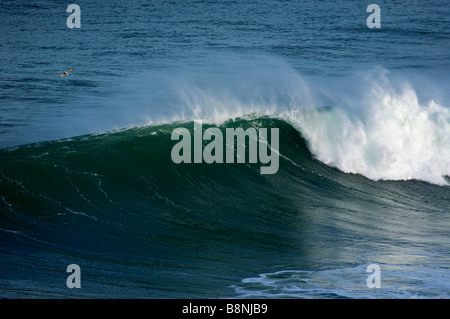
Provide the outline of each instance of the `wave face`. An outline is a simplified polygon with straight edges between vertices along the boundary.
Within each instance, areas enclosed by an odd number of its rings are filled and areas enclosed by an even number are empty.
[[[265,279],[268,272],[281,271],[280,290],[287,280],[284,272],[295,279],[307,270],[321,271],[333,264],[337,270],[361,269],[362,262],[357,252],[363,250],[381,254],[402,250],[404,256],[424,255],[433,266],[421,265],[431,271],[448,257],[447,241],[448,217],[448,188],[418,181],[373,181],[361,175],[344,173],[317,160],[307,147],[309,143],[295,127],[280,118],[262,117],[232,119],[221,124],[204,124],[204,129],[216,125],[223,131],[227,128],[271,127],[280,129],[280,170],[274,175],[260,175],[260,164],[174,164],[170,157],[172,147],[171,132],[178,127],[194,128],[192,122],[153,125],[102,134],[88,135],[70,139],[32,144],[2,151],[0,159],[0,209],[2,248],[2,267],[8,275],[2,282],[2,296],[143,297],[164,297],[247,296],[256,270]],[[79,264],[83,275],[83,289],[75,292],[64,287],[65,277],[54,273],[73,263]],[[424,281],[407,293],[420,297],[441,296],[437,291],[417,288],[439,283]],[[349,288],[344,292],[321,287],[323,296],[355,296]],[[337,116],[332,110],[314,116]],[[258,295],[275,296],[266,293],[265,283]],[[388,288],[382,296],[393,296]],[[301,288],[301,278],[293,283]],[[301,269],[299,274],[289,272],[294,269]]]

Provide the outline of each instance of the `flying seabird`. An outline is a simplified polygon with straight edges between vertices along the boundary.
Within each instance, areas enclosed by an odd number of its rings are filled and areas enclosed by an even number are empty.
[[[66,76],[70,75],[69,74],[69,72],[70,72],[74,69],[72,68],[68,70],[63,73],[59,76],[60,78],[65,75]]]

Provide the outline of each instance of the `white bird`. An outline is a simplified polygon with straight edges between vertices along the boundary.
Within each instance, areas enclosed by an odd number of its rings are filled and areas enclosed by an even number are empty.
[[[70,75],[69,74],[69,72],[70,72],[74,69],[72,68],[68,70],[63,73],[59,76],[60,78],[65,75],[66,76]]]

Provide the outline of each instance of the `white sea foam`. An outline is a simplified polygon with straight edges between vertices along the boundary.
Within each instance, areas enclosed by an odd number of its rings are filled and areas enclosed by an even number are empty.
[[[314,298],[337,298],[378,299],[382,298],[393,299],[423,299],[448,298],[449,276],[447,269],[438,263],[434,258],[425,255],[379,254],[376,263],[380,268],[380,288],[368,288],[367,280],[371,273],[367,271],[369,265],[373,263],[371,256],[362,256],[364,263],[351,267],[316,270],[284,270],[271,273],[266,273],[253,277],[247,278],[232,286],[239,298],[303,298],[307,299]]]
[[[359,104],[358,112],[354,112],[354,105],[346,108],[333,108],[325,111],[319,109],[295,111],[288,118],[299,128],[309,143],[310,149],[320,161],[334,166],[347,173],[358,173],[375,180],[402,180],[417,179],[441,185],[447,184],[442,176],[450,175],[450,110],[432,100],[421,104],[415,91],[409,84],[396,90],[387,78],[367,81],[367,93],[363,100],[353,101]]]

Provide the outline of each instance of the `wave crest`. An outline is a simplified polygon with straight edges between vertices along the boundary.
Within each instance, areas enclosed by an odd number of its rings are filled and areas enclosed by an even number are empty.
[[[440,185],[446,185],[444,177],[450,174],[450,110],[432,100],[422,105],[416,92],[409,84],[400,89],[395,89],[387,79],[382,81],[373,81],[364,101],[360,101],[359,112],[352,112],[352,108],[336,108],[318,109],[296,112],[288,117],[296,124],[308,141],[312,153],[322,162],[334,166],[347,173],[358,173],[374,180],[404,180],[417,179]]]

